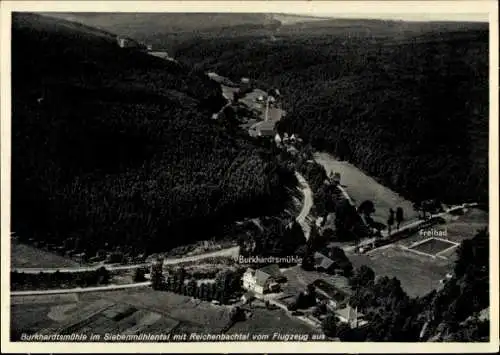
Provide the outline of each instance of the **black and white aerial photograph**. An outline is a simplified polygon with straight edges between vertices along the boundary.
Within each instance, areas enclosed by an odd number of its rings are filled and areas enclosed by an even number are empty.
[[[49,343],[110,343],[185,343],[249,343],[316,344],[337,351],[332,343],[404,343],[398,351],[411,351],[410,343],[472,343],[498,346],[498,297],[489,292],[494,286],[498,292],[498,260],[491,260],[492,244],[498,259],[498,229],[490,230],[490,203],[498,204],[498,196],[490,196],[490,163],[490,89],[490,60],[491,48],[488,10],[471,14],[441,13],[418,13],[408,4],[408,13],[336,14],[333,1],[330,13],[309,12],[306,5],[261,12],[257,1],[249,11],[173,12],[119,12],[71,11],[10,11],[10,167],[1,165],[10,172],[9,224],[1,226],[11,250],[1,250],[9,262],[5,276],[9,318],[4,328],[10,344]]]

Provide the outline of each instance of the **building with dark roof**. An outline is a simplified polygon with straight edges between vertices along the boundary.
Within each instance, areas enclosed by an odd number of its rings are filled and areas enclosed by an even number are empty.
[[[335,262],[330,258],[323,254],[319,252],[315,252],[314,257],[314,264],[315,268],[319,271],[327,271],[334,267]]]
[[[258,123],[255,128],[258,136],[263,137],[274,137],[276,133],[275,128],[275,122],[269,121],[265,121]]]
[[[313,282],[318,298],[327,301],[327,305],[331,308],[335,309],[346,306],[352,291],[351,290],[348,284],[348,279],[344,277],[336,276],[328,280],[323,279],[319,279]]]

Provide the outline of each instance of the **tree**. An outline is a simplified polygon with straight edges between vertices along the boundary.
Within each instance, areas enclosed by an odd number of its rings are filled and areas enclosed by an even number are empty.
[[[413,203],[413,208],[418,214],[419,218],[424,218],[425,220],[425,211],[422,216],[423,209],[422,211],[422,205],[421,201],[418,200]]]
[[[315,306],[312,311],[312,315],[317,318],[318,318],[323,314],[320,307],[319,306]]]
[[[121,263],[124,259],[124,254],[121,252],[118,251],[114,252],[109,255],[109,260],[108,258],[109,263]]]
[[[246,317],[245,318],[245,313],[243,309],[242,308],[237,306],[232,309],[230,313],[230,318],[231,322],[235,323],[240,321],[244,321]]]
[[[396,212],[396,221],[397,223],[396,228],[399,230],[401,224],[404,219],[404,213],[403,208],[399,207],[397,207]]]
[[[239,276],[237,272],[231,269],[227,269],[221,271],[216,275],[214,288],[215,287],[217,295],[214,297],[222,303],[226,303],[232,293],[240,290],[241,286],[241,281]]]
[[[387,220],[388,232],[388,234],[390,234],[395,221],[395,218],[393,209],[391,208],[389,211],[389,216]]]
[[[296,300],[295,300],[291,302],[287,305],[287,307],[288,311],[292,311],[292,312],[297,310],[298,308],[298,304]]]
[[[164,287],[165,279],[163,273],[163,261],[160,259],[155,261],[151,267],[151,280],[152,288],[155,290],[159,290],[163,288]],[[175,286],[173,279],[170,284],[172,288],[173,291]]]
[[[137,268],[134,273],[134,277],[133,278],[134,282],[143,282],[146,280],[145,277],[145,270],[142,268]]]
[[[356,270],[354,274],[349,280],[350,285],[354,288],[357,288],[361,286],[366,287],[367,287],[374,282],[375,278],[375,274],[373,270],[369,267],[365,265],[362,265],[361,267]]]
[[[103,266],[97,270],[97,283],[100,284],[108,284],[110,280],[110,274],[108,270]]]
[[[218,295],[216,295],[217,290],[216,288],[216,284],[214,283],[207,283],[207,287],[206,296],[209,301],[210,299],[210,301],[218,298]]]
[[[322,323],[322,329],[325,335],[331,338],[332,338],[337,336],[337,321],[336,317],[333,313],[329,313],[325,318]]]
[[[310,228],[309,239],[308,238],[307,244],[309,247],[310,251],[315,250],[320,247],[321,247],[322,243],[322,237],[320,233],[316,224],[312,224]]]
[[[285,253],[290,255],[296,252],[301,246],[305,245],[306,241],[303,230],[299,223],[295,220],[293,220],[290,225],[286,230],[282,238],[284,245]]]
[[[302,269],[307,270],[305,271],[310,271],[314,270],[315,263],[314,258],[314,252],[311,247],[307,246],[306,247],[306,248],[304,256],[303,256],[301,265]]]
[[[375,212],[375,207],[373,202],[369,200],[365,200],[359,205],[358,209],[358,213],[365,215],[367,217],[368,217]]]
[[[355,239],[356,237],[353,233],[354,228],[359,222],[359,216],[357,212],[355,207],[351,205],[349,201],[344,199],[341,203],[337,204],[335,215],[335,223],[337,236],[341,239]]]

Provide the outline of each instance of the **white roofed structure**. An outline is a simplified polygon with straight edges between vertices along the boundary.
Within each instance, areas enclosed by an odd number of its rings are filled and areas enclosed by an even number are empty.
[[[276,144],[279,144],[277,145],[281,144],[282,140],[279,134],[277,133],[275,136],[275,140]]]

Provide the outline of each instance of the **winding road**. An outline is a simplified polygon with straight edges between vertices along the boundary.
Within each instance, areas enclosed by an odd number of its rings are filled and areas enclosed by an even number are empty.
[[[299,172],[294,172],[299,182],[301,191],[304,197],[303,202],[302,208],[299,215],[297,216],[296,220],[301,226],[304,232],[306,240],[310,239],[309,238],[311,226],[307,220],[307,218],[313,205],[313,196],[312,191],[309,185],[303,176]]]

